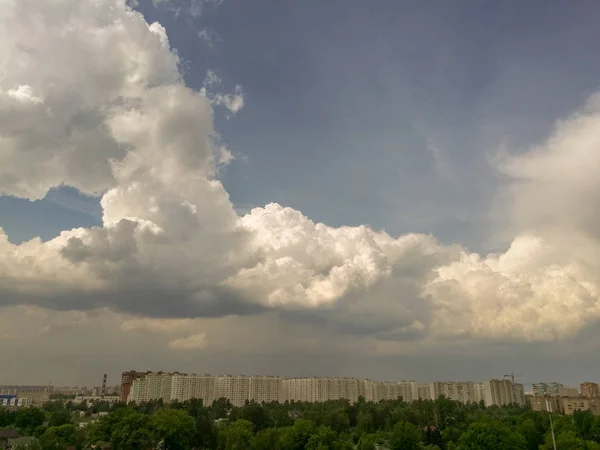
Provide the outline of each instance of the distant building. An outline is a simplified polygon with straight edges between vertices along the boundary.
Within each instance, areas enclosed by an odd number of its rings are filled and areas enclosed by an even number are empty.
[[[433,382],[429,384],[430,398],[434,401],[442,395],[451,400],[462,402],[460,403],[476,402],[477,400],[475,389],[475,383],[471,382]]]
[[[376,381],[367,379],[361,382],[363,386],[363,395],[366,401],[370,401],[377,402],[383,400],[393,400],[402,399],[403,401],[410,402],[413,400],[413,390],[411,382],[403,381],[398,382],[386,381]]]
[[[523,386],[506,379],[496,379],[492,380],[484,381],[484,401],[486,406],[493,406],[491,405],[501,406],[511,404],[525,405],[525,399]]]
[[[26,397],[19,397],[13,394],[6,395],[4,394],[0,394],[0,406],[11,407],[18,407],[27,406],[32,403],[31,399]]]
[[[485,396],[484,383],[476,383],[474,384],[475,396],[475,401],[478,402],[485,401]]]
[[[567,415],[573,415],[576,410],[590,410],[596,415],[600,415],[600,398],[572,397],[536,397],[534,396],[527,399],[530,401],[532,410],[537,411],[557,412]]]
[[[582,411],[587,410],[592,410],[592,405],[596,410],[595,400],[593,406],[591,402],[594,400],[587,398],[578,397],[574,398],[566,397],[561,397],[559,400],[562,412],[566,415],[573,415],[575,411],[580,410]],[[596,414],[598,412],[592,411]]]
[[[532,411],[557,412],[562,412],[562,406],[559,397],[542,397],[528,396],[527,399],[530,403]]]
[[[581,396],[580,395],[580,391],[577,387],[572,387],[564,386],[561,395],[565,397],[572,397],[572,398]]]
[[[562,383],[552,382],[542,382],[540,383],[534,383],[532,389],[534,397],[539,397],[554,396],[558,397],[564,395],[564,386]]]
[[[108,395],[104,396],[78,396],[71,400],[74,404],[79,404],[84,402],[91,403],[99,401],[102,401],[110,403],[116,403],[121,400],[120,396],[111,396]]]
[[[580,385],[580,392],[582,396],[590,398],[600,397],[600,389],[598,384],[597,383],[589,382],[585,382]]]
[[[133,381],[144,374],[144,372],[140,372],[132,370],[133,371],[127,371],[122,373],[121,379],[120,394],[120,401],[124,403],[127,402]]]

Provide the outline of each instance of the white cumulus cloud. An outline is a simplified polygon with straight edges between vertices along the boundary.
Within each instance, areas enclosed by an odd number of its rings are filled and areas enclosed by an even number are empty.
[[[209,92],[221,81],[210,71],[204,90],[194,91],[183,83],[178,59],[161,24],[149,24],[123,0],[78,1],[0,0],[0,193],[31,199],[41,198],[53,187],[69,185],[85,193],[101,195],[102,227],[66,230],[48,243],[37,239],[15,246],[0,229],[0,301],[5,305],[28,304],[50,309],[78,311],[110,310],[135,315],[122,324],[122,331],[150,330],[166,332],[187,318],[251,315],[270,310],[290,322],[325,324],[345,334],[371,335],[383,340],[430,339],[471,336],[494,339],[550,340],[572,335],[600,317],[598,302],[600,251],[597,229],[600,155],[600,110],[594,97],[585,108],[559,124],[549,140],[523,154],[503,157],[498,166],[508,178],[507,203],[515,238],[505,253],[477,255],[458,245],[443,245],[430,235],[412,234],[395,237],[367,226],[332,227],[312,221],[300,212],[274,203],[238,216],[218,176],[219,166],[231,162],[232,154],[218,142],[213,123],[213,107],[222,105],[235,114],[245,105],[242,87],[229,94]],[[192,332],[168,341],[171,348],[190,349],[205,346],[205,334]]]

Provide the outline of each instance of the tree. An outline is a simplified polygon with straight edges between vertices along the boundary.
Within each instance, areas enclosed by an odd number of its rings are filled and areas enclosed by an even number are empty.
[[[415,450],[421,448],[421,439],[418,431],[416,427],[409,423],[402,421],[396,424],[393,429],[391,435],[390,442],[392,450]]]
[[[322,426],[323,427],[319,427],[315,433],[311,435],[305,447],[305,450],[334,450],[337,446],[337,433],[330,428]]]
[[[531,418],[527,418],[517,426],[517,432],[522,436],[523,436],[526,442],[526,448],[529,450],[538,450],[542,442],[543,438],[543,433],[540,433],[534,422]]]
[[[244,450],[251,449],[253,445],[253,439],[254,437],[252,431],[253,424],[251,422],[244,420],[237,420],[229,425],[224,431],[223,435],[224,441],[224,450]]]
[[[323,425],[327,426],[338,433],[339,433],[349,428],[349,419],[348,414],[344,411],[340,409],[336,409],[334,410],[330,410],[325,413],[323,417]]]
[[[213,401],[212,407],[211,409],[213,414],[213,418],[216,419],[223,418],[227,418],[231,411],[233,407],[230,400],[226,398],[220,398]]]
[[[526,450],[527,446],[524,437],[519,434],[514,432],[501,422],[495,421],[496,422],[476,423],[470,425],[468,429],[461,437],[458,443],[461,450],[483,450],[487,449],[494,450]]]
[[[304,450],[304,449],[310,438],[316,431],[316,427],[315,423],[309,420],[301,419],[295,422],[293,426],[285,428],[282,434],[281,441],[281,450]]]
[[[127,413],[121,415],[120,420],[112,426],[112,432],[110,437],[110,441],[116,449],[120,449],[124,448],[142,450],[149,446],[152,442],[152,436],[151,419],[148,415],[128,410]]]
[[[376,435],[374,434],[363,434],[360,439],[358,445],[358,450],[374,450],[376,449],[376,445],[379,443]]]
[[[40,409],[32,406],[20,409],[16,414],[14,424],[26,434],[32,434],[33,430],[37,427],[42,425],[45,420],[45,416],[44,412]]]
[[[362,411],[357,414],[357,430],[361,433],[371,433],[375,430],[374,423],[373,414],[369,411]]]
[[[281,431],[276,428],[269,428],[261,430],[257,433],[254,439],[254,450],[271,450],[280,448],[281,438]]]
[[[196,447],[202,449],[211,449],[216,448],[217,442],[217,433],[210,418],[207,410],[203,408],[203,410],[196,411],[195,429],[192,444]]]
[[[255,433],[262,429],[266,426],[267,419],[265,409],[263,406],[255,402],[250,402],[244,406],[241,411],[241,418],[250,422],[253,424],[253,432]]]
[[[16,416],[16,412],[14,411],[8,410],[8,409],[4,407],[0,407],[0,428],[9,426],[10,425],[15,423]]]
[[[175,409],[168,409],[157,412],[152,418],[151,426],[153,430],[153,434],[155,441],[164,443],[164,448],[170,450],[189,450],[194,436],[195,428],[195,424],[193,419],[188,414],[181,410]]]
[[[48,427],[57,427],[63,425],[72,423],[72,419],[71,412],[66,409],[62,408],[51,411],[48,415]]]
[[[585,440],[577,436],[576,432],[570,431],[566,431],[556,436],[556,450],[594,450],[600,448],[600,446],[594,442]],[[551,436],[547,437],[544,445],[539,448],[542,450],[553,450],[553,445]]]
[[[77,444],[77,431],[74,425],[70,424],[64,424],[64,425],[48,428],[45,432],[39,439],[41,447],[45,450],[62,450],[69,446]]]

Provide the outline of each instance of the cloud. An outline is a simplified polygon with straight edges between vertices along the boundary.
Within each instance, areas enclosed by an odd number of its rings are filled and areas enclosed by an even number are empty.
[[[181,338],[175,339],[169,342],[169,348],[179,350],[190,350],[201,349],[205,347],[207,343],[205,333],[200,333]]]
[[[221,36],[213,30],[206,28],[202,28],[197,34],[198,38],[205,42],[208,47],[211,48],[215,46],[215,44],[221,40]]]
[[[94,310],[129,316],[119,329],[125,333],[166,333],[192,319],[274,315],[289,324],[316,325],[337,334],[391,341],[473,339],[533,341],[564,339],[595,323],[600,316],[598,301],[600,250],[597,232],[599,112],[597,99],[560,124],[547,142],[524,153],[500,157],[497,168],[506,175],[506,191],[501,200],[515,237],[505,253],[478,255],[458,244],[445,246],[430,235],[411,234],[395,237],[367,226],[335,227],[313,222],[299,211],[273,203],[238,216],[218,176],[220,167],[231,162],[231,153],[221,144],[213,123],[214,107],[223,106],[235,114],[244,106],[244,93],[239,85],[232,94],[211,91],[222,83],[213,71],[208,73],[204,88],[197,92],[184,85],[176,56],[161,25],[148,23],[122,0],[99,0],[93,3],[65,0],[43,3],[31,0],[0,0],[0,192],[29,199],[43,198],[51,188],[67,185],[87,194],[101,195],[102,227],[67,230],[46,243],[38,239],[14,246],[0,230],[0,303],[9,309],[18,304],[76,313],[84,322]],[[190,348],[205,344],[205,335],[186,328],[186,336],[168,337],[172,348]]]
[[[184,14],[197,18],[201,16],[208,5],[214,8],[219,7],[223,2],[223,0],[152,0],[153,5],[158,8],[164,8],[173,12],[177,15]]]

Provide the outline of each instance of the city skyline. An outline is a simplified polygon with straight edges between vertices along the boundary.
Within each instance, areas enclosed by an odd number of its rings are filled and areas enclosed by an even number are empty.
[[[0,0],[0,353],[4,361],[0,382],[82,384],[105,372],[112,378],[125,367],[165,367],[190,372],[205,367],[214,373],[268,373],[298,377],[334,375],[376,379],[489,380],[514,372],[533,383],[550,375],[569,387],[600,371],[600,117],[599,3],[582,1],[578,9],[565,2],[500,2],[473,5],[472,1],[316,0],[281,2],[233,0]]]

